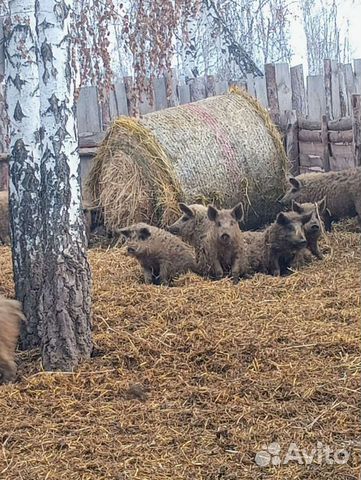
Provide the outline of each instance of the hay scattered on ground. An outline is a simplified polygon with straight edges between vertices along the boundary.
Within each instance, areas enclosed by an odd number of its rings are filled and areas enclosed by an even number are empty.
[[[1,429],[0,478],[42,480],[46,479],[89,480],[98,479],[141,480],[186,479],[231,480],[258,478],[320,480],[358,478],[360,377],[359,373],[360,255],[359,234],[338,231],[331,238],[332,254],[287,278],[273,278],[260,275],[234,286],[230,281],[212,282],[190,275],[180,278],[176,287],[168,288],[140,285],[140,269],[133,260],[124,256],[121,249],[94,250],[89,253],[94,275],[94,337],[96,345],[95,357],[74,374],[53,374],[41,372],[37,352],[19,353],[18,358],[20,383],[0,388]],[[320,442],[334,448],[348,448],[352,457],[346,465],[313,464],[307,467],[291,461],[287,466],[260,468],[255,463],[255,453],[276,440],[285,452],[292,441],[309,452]],[[9,249],[2,246],[0,260],[1,293],[11,295],[13,290]]]

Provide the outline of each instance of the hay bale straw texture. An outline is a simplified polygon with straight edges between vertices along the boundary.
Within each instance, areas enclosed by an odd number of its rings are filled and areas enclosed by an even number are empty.
[[[214,203],[219,206],[230,207],[242,200],[246,214],[246,228],[258,227],[274,219],[278,209],[276,201],[286,189],[286,177],[287,161],[280,136],[267,113],[256,100],[240,89],[233,89],[227,94],[148,114],[140,119],[121,117],[114,121],[98,151],[87,180],[87,188],[94,205],[103,207],[106,227],[114,229],[140,221],[147,221],[161,226],[174,220],[178,213],[177,202],[196,203]]]

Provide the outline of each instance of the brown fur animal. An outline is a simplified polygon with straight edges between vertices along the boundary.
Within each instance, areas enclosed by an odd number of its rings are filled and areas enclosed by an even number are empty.
[[[337,220],[358,215],[359,222],[361,222],[361,167],[334,172],[320,173],[309,173],[300,175],[289,179],[291,187],[280,201],[284,205],[290,206],[293,200],[302,203],[316,202],[326,198],[327,208],[330,212],[331,220]],[[328,229],[328,224],[325,228]]]
[[[9,200],[7,191],[1,191],[0,194],[0,241],[4,244],[10,244],[9,219]]]
[[[202,264],[202,270],[206,270],[211,278],[218,279],[231,274],[234,282],[238,282],[241,276],[245,275],[247,271],[245,246],[242,233],[239,227],[239,223],[243,217],[243,209],[242,204],[238,204],[232,209],[225,209],[219,210],[215,207],[209,204],[207,215],[210,223],[203,242],[203,257],[200,263]]]
[[[206,233],[210,225],[207,214],[208,210],[205,206],[199,204],[187,205],[183,203],[179,203],[179,207],[183,214],[179,219],[167,228],[168,231],[173,234],[181,237],[183,241],[195,247],[197,253],[200,249],[202,244],[202,240]]]
[[[16,375],[15,352],[17,341],[19,336],[21,320],[24,320],[25,318],[22,312],[20,303],[14,300],[10,300],[2,297],[0,299],[0,383],[7,383],[13,381]]]
[[[127,228],[119,230],[128,240],[128,244],[127,251],[129,255],[137,259],[143,270],[144,280],[146,284],[155,284],[170,285],[174,278],[191,270],[197,272],[194,251],[190,246],[186,244],[179,238],[161,229],[143,223],[139,223]]]
[[[312,214],[310,213],[302,216],[294,212],[282,212],[277,215],[276,221],[263,231],[259,232],[245,232],[243,233],[247,248],[247,252],[248,266],[251,273],[259,272],[278,276],[282,274],[286,274],[297,252],[305,248],[307,244],[303,226],[310,221]]]
[[[311,252],[315,256],[319,259],[324,258],[319,248],[318,243],[320,237],[322,233],[322,229],[324,226],[323,216],[325,215],[326,209],[326,198],[324,197],[320,202],[312,203],[306,203],[300,204],[294,201],[293,200],[292,207],[293,211],[301,215],[311,213],[311,219],[304,226],[305,235],[307,242],[307,247]]]

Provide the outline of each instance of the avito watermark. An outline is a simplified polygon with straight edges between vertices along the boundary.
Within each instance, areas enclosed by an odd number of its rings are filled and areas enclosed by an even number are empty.
[[[351,456],[350,452],[344,448],[335,449],[318,441],[315,447],[308,449],[302,449],[297,444],[292,442],[286,448],[282,448],[278,442],[273,442],[268,445],[264,445],[261,450],[256,453],[255,457],[255,461],[258,466],[263,467],[287,465],[293,462],[303,465],[309,465],[313,463],[318,464],[326,464],[330,465],[335,464],[346,464]]]

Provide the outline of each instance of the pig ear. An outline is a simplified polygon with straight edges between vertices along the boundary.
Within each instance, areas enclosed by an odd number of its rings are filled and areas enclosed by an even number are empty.
[[[303,209],[301,205],[297,202],[293,200],[292,203],[292,210],[297,213],[300,214],[304,213],[303,212]]]
[[[139,230],[139,238],[140,240],[144,240],[148,239],[151,235],[151,234],[150,230],[146,227],[144,227]]]
[[[282,212],[281,212],[277,215],[276,222],[280,225],[285,226],[289,224],[290,222],[289,218]]]
[[[304,225],[310,221],[312,216],[313,212],[309,212],[311,213],[306,214],[301,217],[301,221],[303,225]]]
[[[124,237],[129,238],[131,236],[132,230],[128,228],[123,228],[119,230],[119,233],[123,235]]]
[[[193,217],[194,215],[194,214],[191,208],[187,206],[187,205],[183,203],[179,203],[179,207],[181,211],[185,214],[190,217]]]
[[[215,221],[218,215],[218,211],[217,208],[212,205],[210,205],[209,204],[207,213],[209,221]]]
[[[239,203],[232,209],[231,213],[234,218],[239,222],[243,221],[244,217],[243,203]]]
[[[324,196],[317,204],[320,215],[321,214],[325,213],[326,209],[326,196]]]
[[[299,190],[301,187],[301,182],[294,177],[290,177],[289,180],[290,184],[296,189]]]

